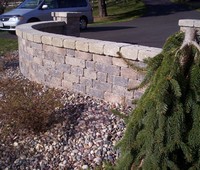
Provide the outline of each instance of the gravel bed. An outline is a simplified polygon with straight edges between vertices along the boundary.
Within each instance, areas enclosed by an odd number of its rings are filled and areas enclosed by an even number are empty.
[[[110,104],[104,101],[94,99],[88,96],[84,96],[66,91],[63,95],[62,99],[65,103],[65,108],[55,116],[60,118],[56,124],[45,132],[36,134],[23,130],[14,134],[9,134],[6,139],[0,139],[0,169],[11,170],[26,170],[24,169],[31,170],[35,169],[42,170],[79,170],[81,169],[86,170],[90,169],[91,170],[103,165],[105,162],[114,163],[116,159],[119,155],[119,151],[114,149],[114,145],[122,136],[125,128],[124,121],[116,115],[112,114],[111,109],[116,109],[128,114],[132,108],[125,108],[117,104]],[[14,67],[8,65],[4,72],[0,72],[0,78],[7,77],[24,79],[15,61]],[[0,133],[3,125],[0,120]],[[17,56],[17,51],[13,55]]]

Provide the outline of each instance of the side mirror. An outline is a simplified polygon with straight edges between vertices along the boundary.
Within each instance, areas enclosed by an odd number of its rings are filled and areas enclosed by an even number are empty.
[[[48,7],[48,5],[42,5],[42,9],[47,9]]]

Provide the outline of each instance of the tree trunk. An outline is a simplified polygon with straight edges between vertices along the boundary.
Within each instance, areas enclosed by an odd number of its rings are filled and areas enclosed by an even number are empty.
[[[105,0],[99,0],[98,2],[99,12],[99,16],[102,17],[106,17],[107,15],[107,11],[106,4]]]

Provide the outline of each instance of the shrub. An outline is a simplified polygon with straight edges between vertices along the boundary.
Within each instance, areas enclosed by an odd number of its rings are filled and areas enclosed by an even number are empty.
[[[0,115],[2,120],[3,118],[7,125],[3,129],[4,132],[8,131],[11,129],[17,131],[24,128],[30,130],[34,132],[38,132],[45,131],[51,123],[52,116],[55,112],[56,107],[60,108],[62,105],[60,100],[62,92],[58,90],[46,88],[43,86],[26,80],[16,79],[0,79]]]
[[[196,40],[196,31],[192,28],[187,28],[185,37],[183,33],[175,34],[168,39],[161,53],[149,60],[148,64],[146,77],[140,87],[148,84],[146,91],[138,102],[136,107],[132,112],[128,119],[125,134],[117,146],[121,151],[120,157],[116,164],[115,170],[134,170],[138,169],[147,170],[153,170],[157,169],[162,170],[187,170],[200,169],[200,125],[199,127],[200,114],[200,47]]]

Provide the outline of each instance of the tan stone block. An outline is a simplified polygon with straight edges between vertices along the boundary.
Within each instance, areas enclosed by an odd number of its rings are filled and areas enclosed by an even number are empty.
[[[109,92],[105,92],[104,95],[104,100],[109,102],[114,103],[125,104],[125,96],[123,96],[115,94]]]
[[[33,62],[37,64],[42,66],[43,65],[43,61],[42,58],[36,57],[34,57],[33,60]]]
[[[100,62],[98,63],[110,64],[111,66],[112,62],[112,57],[102,55],[94,54],[93,55],[93,61]]]
[[[43,35],[42,38],[42,42],[43,44],[52,45],[52,36],[48,35]]]
[[[76,39],[77,38],[68,36],[64,39],[63,46],[64,44],[64,48],[73,49],[75,49],[75,45]]]
[[[193,27],[194,25],[194,20],[192,19],[181,19],[180,21],[179,19],[178,25],[182,27],[182,26],[187,27]]]
[[[127,63],[121,58],[117,58],[113,57],[112,60],[112,64],[117,66],[124,67],[128,67]]]
[[[64,73],[64,80],[67,81],[74,83],[79,83],[80,81],[80,77],[79,76],[66,73]]]
[[[96,80],[97,78],[97,72],[93,70],[89,69],[84,69],[84,77],[87,78]]]
[[[73,83],[67,80],[62,80],[62,88],[68,90],[72,90],[73,88]]]
[[[137,60],[138,59],[139,47],[140,46],[135,45],[131,45],[129,46],[125,46],[121,48],[120,52],[124,58],[133,60]]]
[[[34,38],[32,33],[31,32],[27,32],[26,37],[27,35],[27,40],[32,41],[34,41]]]
[[[56,36],[52,38],[52,45],[58,47],[63,47],[63,43],[64,39],[62,38],[61,37],[61,36]],[[62,37],[63,37],[64,36],[62,36]]]
[[[77,51],[75,51],[75,58],[79,58],[84,60],[91,61],[92,59],[92,54],[87,52]]]
[[[149,58],[153,58],[154,57],[162,51],[162,49],[158,48],[154,48],[148,47],[150,48],[145,47],[147,48],[141,48],[143,49],[139,50],[138,56],[138,60],[140,61],[144,61],[142,60]]]
[[[75,46],[76,44],[76,50],[81,51],[83,51],[88,52],[89,50],[89,45],[88,41],[90,40],[83,38],[77,38],[76,41]]]
[[[103,42],[105,41],[91,40],[89,42],[88,40],[89,48],[89,52],[97,54],[103,54],[104,51],[103,51],[105,43]]]
[[[65,63],[73,66],[78,66],[84,68],[85,68],[85,60],[80,59],[71,57],[67,57],[66,55],[65,62]]]
[[[119,56],[118,53],[118,51],[119,53],[121,48],[126,46],[130,46],[130,44],[123,43],[119,43],[111,42],[107,41],[106,43],[105,41],[104,50],[104,54],[106,55],[118,57]]]
[[[121,70],[121,76],[126,78],[133,79],[133,80],[137,79],[139,73],[136,71],[130,68],[126,68],[122,67]]]

